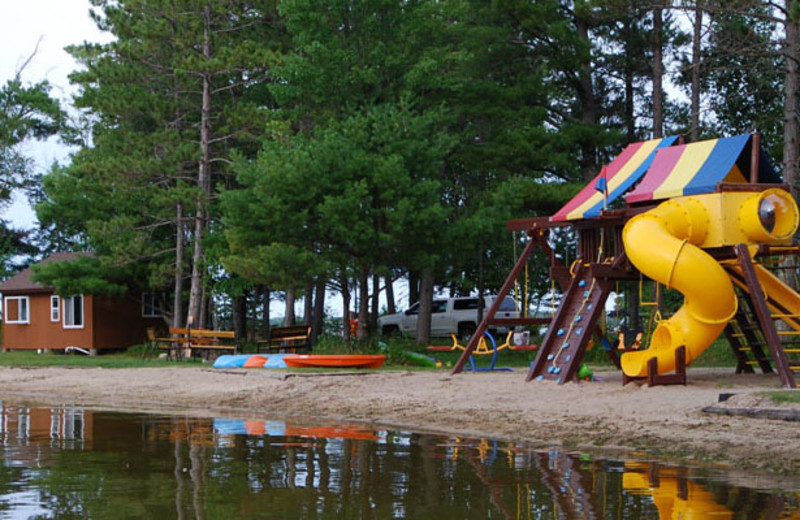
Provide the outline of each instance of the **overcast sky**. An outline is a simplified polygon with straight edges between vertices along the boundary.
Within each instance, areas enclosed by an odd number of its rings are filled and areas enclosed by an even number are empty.
[[[75,91],[69,85],[67,77],[78,66],[64,50],[65,46],[86,41],[107,41],[110,37],[100,32],[89,16],[90,5],[89,0],[0,0],[0,82],[4,83],[13,76],[32,54],[37,52],[21,75],[25,83],[35,83],[46,79],[53,85],[51,95],[60,100],[65,107],[69,102],[70,94]],[[63,162],[69,153],[68,149],[59,145],[55,138],[46,143],[33,143],[25,146],[24,152],[35,161],[37,171],[47,170],[54,161]],[[11,208],[2,210],[0,217],[10,220],[17,227],[31,227],[34,223],[34,216],[26,201],[18,201]]]

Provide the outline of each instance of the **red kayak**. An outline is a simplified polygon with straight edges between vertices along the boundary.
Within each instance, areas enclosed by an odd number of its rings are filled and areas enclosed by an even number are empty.
[[[297,355],[287,355],[282,358],[287,366],[296,368],[303,367],[317,367],[358,368],[379,368],[386,362],[386,355],[361,355],[357,354],[347,355],[329,355],[299,354]]]

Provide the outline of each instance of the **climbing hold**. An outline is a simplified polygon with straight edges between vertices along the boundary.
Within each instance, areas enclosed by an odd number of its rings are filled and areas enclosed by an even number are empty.
[[[562,368],[560,367],[555,367],[554,372],[556,374],[562,373],[561,372]]]
[[[577,322],[581,321],[582,317],[583,316],[579,315],[577,316],[576,316],[574,321]]]
[[[580,280],[578,284],[579,287],[584,287],[586,285],[586,281],[584,280]]]
[[[548,354],[547,359],[548,361],[552,361],[554,358],[554,354]]]
[[[571,355],[567,355],[565,360],[568,362],[571,360]]]
[[[541,375],[537,376],[536,380],[538,381],[542,381],[544,379],[543,376],[544,375]]]
[[[590,304],[586,306],[587,310],[592,310],[593,306],[593,304]]]
[[[588,290],[586,291],[584,291],[584,295],[583,296],[584,298],[588,298],[590,293]]]
[[[548,366],[547,372],[551,374],[555,372],[554,371],[555,367],[551,366],[549,368]]]
[[[563,343],[561,348],[564,349],[570,348],[569,347],[569,343],[567,342],[565,342]]]
[[[582,328],[577,328],[575,332],[576,332],[576,334],[580,335],[582,332]]]
[[[564,335],[565,332],[564,329],[559,329],[557,332],[557,336],[561,336]]]

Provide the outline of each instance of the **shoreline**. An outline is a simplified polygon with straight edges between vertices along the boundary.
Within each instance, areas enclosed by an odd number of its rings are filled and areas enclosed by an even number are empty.
[[[795,476],[800,465],[800,424],[794,421],[730,415],[740,408],[759,414],[768,409],[788,416],[800,415],[800,403],[776,405],[758,393],[782,389],[776,376],[756,374],[734,375],[732,369],[689,368],[686,386],[622,386],[620,372],[599,372],[604,380],[559,386],[549,382],[524,382],[525,371],[451,374],[441,371],[385,371],[346,373],[286,373],[260,369],[218,370],[207,367],[176,367],[121,369],[85,368],[22,368],[0,367],[1,398],[28,404],[69,404],[87,407],[163,414],[252,419],[286,419],[349,422],[377,427],[521,442],[536,447],[558,447],[564,450],[629,454],[644,452],[649,456],[689,462],[713,462]],[[722,393],[734,394],[723,402],[718,402]],[[722,413],[705,413],[706,407],[713,407]]]

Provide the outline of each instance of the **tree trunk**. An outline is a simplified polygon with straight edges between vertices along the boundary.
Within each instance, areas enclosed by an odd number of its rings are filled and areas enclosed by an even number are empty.
[[[426,271],[422,274],[420,286],[420,302],[416,334],[416,340],[418,344],[429,344],[431,335],[431,316],[434,281],[434,277],[431,271]]]
[[[313,297],[314,285],[310,283],[306,287],[304,295],[303,318],[303,323],[308,326],[311,326],[313,319]]]
[[[184,253],[184,237],[183,208],[181,203],[178,203],[176,209],[176,245],[174,283],[173,302],[173,327],[180,328],[183,323],[183,275]]]
[[[792,194],[797,201],[800,194],[800,185],[798,185],[798,135],[800,128],[798,121],[798,89],[800,89],[800,80],[798,76],[798,63],[800,59],[800,35],[798,31],[798,23],[791,18],[793,0],[785,0],[787,14],[785,25],[785,37],[786,69],[784,89],[784,127],[783,131],[784,181],[790,185]]]
[[[482,299],[485,291],[485,279],[484,275],[485,257],[486,252],[482,250],[479,257],[478,262],[479,267],[478,274],[478,288],[477,286],[479,302],[477,316],[478,323],[482,322],[484,315],[484,307],[482,303]]]
[[[191,283],[188,312],[188,320],[194,323],[201,322],[200,310],[202,295],[203,267],[203,251],[202,240],[206,225],[206,203],[210,194],[210,135],[211,113],[211,82],[208,74],[202,74],[202,102],[200,124],[200,143],[201,155],[198,171],[198,188],[200,192],[197,199],[195,214],[194,247]],[[211,60],[210,23],[210,8],[204,7],[204,20],[203,57],[207,60]]]
[[[663,99],[664,101],[663,84],[663,77],[664,73],[663,62],[663,9],[659,6],[654,8],[653,13],[653,76],[652,80],[653,96],[653,139],[663,137],[664,118]]]
[[[580,67],[577,85],[577,95],[581,110],[581,121],[588,127],[597,124],[597,106],[593,87],[591,57],[591,53],[587,50],[587,55]],[[583,178],[587,181],[593,179],[597,172],[596,151],[590,137],[581,144],[581,156],[579,160]],[[585,44],[587,49],[591,48],[591,42],[589,36],[588,20],[576,15],[575,20],[578,38]]]
[[[246,338],[247,332],[246,328],[247,306],[247,298],[246,294],[232,297],[232,313],[233,329],[237,338]]]
[[[213,311],[213,307],[207,294],[205,285],[202,286],[200,301],[201,303],[199,311],[200,319],[196,323],[198,328],[206,328],[210,317],[213,321],[214,327],[212,328],[216,328],[216,312],[213,317],[211,314]]]
[[[325,276],[320,276],[317,281],[315,289],[315,293],[313,309],[313,321],[311,325],[312,329],[311,336],[311,341],[312,345],[315,344],[316,340],[322,335],[324,326],[325,310],[325,303],[326,281]]]
[[[350,306],[351,302],[349,281],[346,273],[343,269],[341,276],[341,282],[343,306],[342,325],[342,334],[343,342],[348,345],[351,340],[350,327]]]
[[[697,0],[694,23],[693,34],[692,57],[691,88],[691,109],[690,138],[692,142],[698,141],[700,133],[700,106],[701,52],[702,24],[703,13],[701,0]]]
[[[357,335],[358,339],[366,339],[369,335],[369,292],[368,279],[369,267],[362,267],[359,273],[359,289],[358,316],[358,322]]]
[[[388,314],[393,314],[397,312],[396,309],[395,299],[393,287],[393,278],[391,273],[385,277],[386,289],[387,311]]]
[[[637,141],[636,130],[635,111],[633,67],[632,62],[634,58],[631,51],[630,33],[632,29],[630,21],[626,20],[626,28],[625,32],[626,36],[626,40],[625,44],[628,51],[625,61],[624,69],[625,111],[626,137],[627,142],[630,143]],[[633,16],[633,8],[631,8],[631,16]]]
[[[271,291],[268,287],[264,286],[262,289],[263,306],[262,321],[262,326],[261,331],[263,339],[269,338],[271,324],[270,320],[271,298]]]
[[[296,321],[294,305],[295,307],[295,295],[293,290],[287,290],[285,293],[285,307],[284,326],[294,326]]]
[[[409,272],[408,277],[408,306],[412,305],[420,300],[420,278],[419,273],[415,272]]]
[[[373,269],[372,284],[372,290],[370,314],[369,329],[374,332],[377,328],[377,320],[379,313],[379,298],[381,290],[380,289],[380,277],[376,271],[376,269]]]

